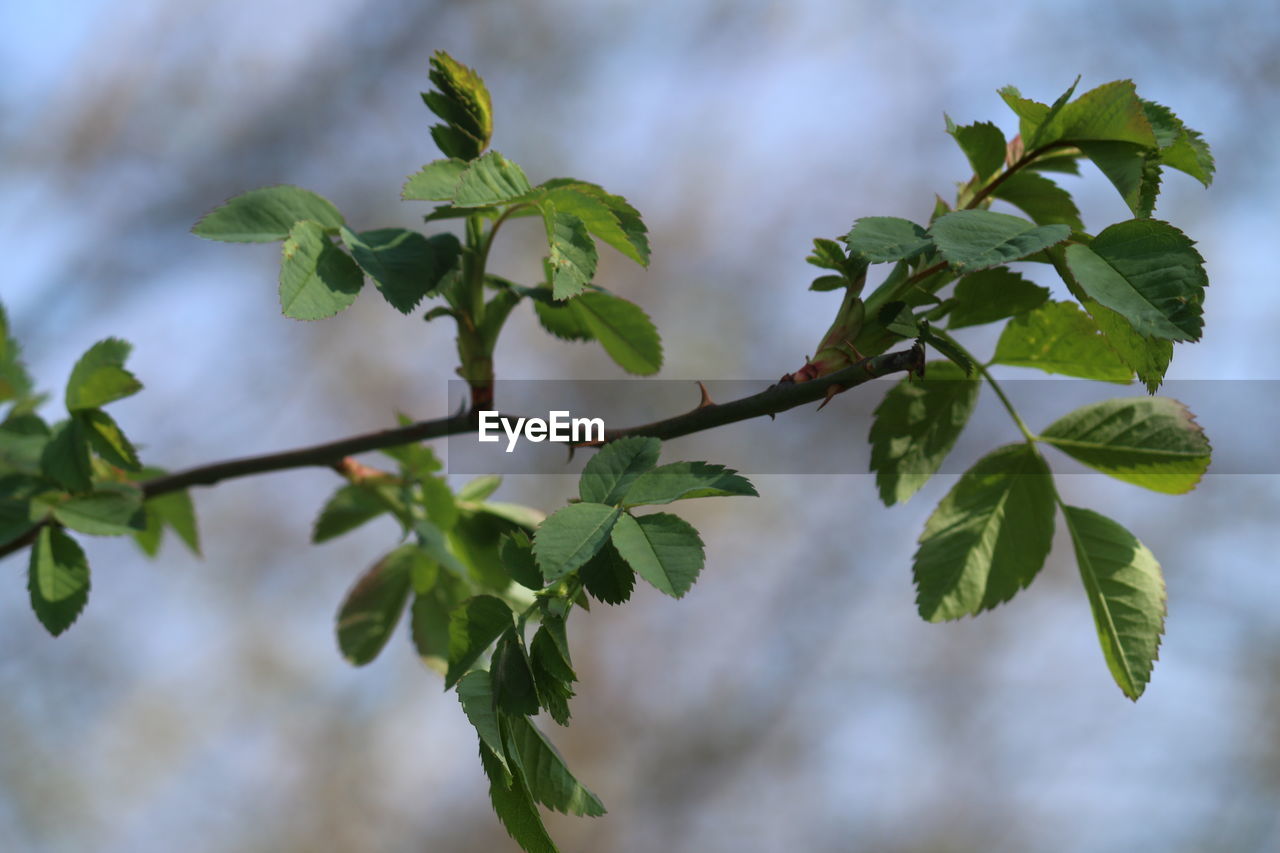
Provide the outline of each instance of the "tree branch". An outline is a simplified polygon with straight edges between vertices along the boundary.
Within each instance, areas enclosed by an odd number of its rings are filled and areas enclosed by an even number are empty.
[[[775,414],[822,399],[880,377],[900,372],[920,372],[924,363],[924,351],[918,344],[909,349],[875,356],[827,375],[800,383],[779,383],[753,395],[723,404],[712,403],[707,399],[692,411],[647,424],[606,431],[605,440],[579,446],[597,446],[630,435],[646,435],[666,440],[757,417]],[[139,483],[146,497],[150,498],[196,486],[207,486],[246,476],[312,466],[336,467],[350,455],[472,431],[478,426],[478,412],[473,409],[445,418],[418,422],[403,427],[379,431],[294,450],[235,459],[192,468]],[[33,543],[45,521],[17,539],[0,547],[0,559]]]

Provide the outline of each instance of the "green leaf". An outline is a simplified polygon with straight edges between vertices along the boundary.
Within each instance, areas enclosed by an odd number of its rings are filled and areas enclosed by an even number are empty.
[[[51,434],[49,427],[42,419],[35,415],[10,413],[0,424],[0,467],[28,474],[37,474],[41,472],[40,461]]]
[[[414,545],[404,545],[384,557],[363,574],[346,596],[337,615],[337,641],[344,658],[354,665],[361,666],[371,662],[382,650],[396,626],[405,607],[411,587],[413,566],[426,558]]]
[[[133,374],[122,367],[132,348],[128,342],[115,338],[108,338],[94,344],[78,361],[72,370],[66,387],[65,402],[69,412],[95,408],[131,395],[142,389],[142,385]]]
[[[809,290],[816,292],[827,292],[847,287],[850,285],[850,281],[843,276],[835,275],[825,275],[814,279],[809,286]]]
[[[930,249],[932,244],[924,229],[909,220],[893,217],[865,217],[857,220],[849,233],[843,238],[852,254],[857,254],[869,262],[878,263],[912,259]]]
[[[632,484],[626,495],[624,505],[629,506],[666,504],[677,500],[713,496],[758,496],[754,486],[734,470],[723,466],[704,462],[684,462],[671,463],[657,467],[640,475]]]
[[[540,568],[548,582],[554,582],[567,573],[581,566],[597,553],[607,540],[620,512],[618,508],[591,502],[584,502],[567,506],[550,515],[539,527],[534,537],[533,552]]]
[[[516,767],[508,770],[508,765],[486,744],[481,740],[480,749],[481,763],[490,782],[489,790],[491,802],[497,815],[509,834],[526,853],[558,853],[558,849],[548,834],[526,782]]]
[[[201,555],[197,520],[193,503],[189,491],[183,490],[147,499],[144,505],[149,521],[153,520],[159,525],[167,526],[175,532],[193,554]],[[158,469],[148,469],[144,472],[148,478],[163,475]]]
[[[72,417],[83,421],[85,433],[92,448],[108,463],[127,471],[138,471],[142,468],[136,450],[116,423],[106,412],[100,409],[87,409],[75,412]]]
[[[921,329],[919,342],[930,345],[961,370],[964,375],[971,375],[975,373],[976,367],[975,363],[966,351],[955,344],[950,338],[937,335],[930,330],[926,321]]]
[[[703,544],[696,530],[680,517],[666,513],[659,513],[636,518],[623,513],[612,530],[612,542],[618,553],[634,571],[661,592],[676,598],[682,597],[693,585],[704,564]]]
[[[490,474],[477,477],[469,481],[460,488],[457,495],[457,500],[465,502],[475,502],[482,501],[489,497],[501,486],[502,476]]]
[[[490,670],[496,705],[499,710],[510,716],[531,716],[538,712],[539,706],[531,667],[519,634],[514,627],[508,629],[498,641],[493,653]]]
[[[408,178],[402,191],[402,200],[448,201],[453,198],[460,176],[468,169],[468,163],[462,159],[450,158],[433,161],[426,165],[418,172]]]
[[[886,330],[904,338],[912,338],[920,335],[920,326],[911,308],[902,300],[888,303],[879,311],[878,320],[881,326]]]
[[[1050,549],[1054,527],[1055,493],[1049,469],[1034,449],[1024,443],[1002,447],[982,458],[962,476],[928,519],[914,561],[917,602],[922,618],[932,622],[952,620],[997,606],[1028,585],[1041,568]]]
[[[529,589],[538,590],[544,586],[544,580],[531,551],[532,542],[525,531],[519,529],[502,534],[499,541],[498,555],[507,573],[518,583]]]
[[[89,568],[86,556],[76,541],[54,526],[44,526],[40,531],[32,549],[29,564],[28,587],[34,612],[41,623],[52,635],[57,636],[73,624],[87,603],[90,585]]]
[[[81,419],[72,418],[54,425],[51,436],[44,446],[40,460],[40,467],[43,474],[72,492],[88,492],[92,487],[91,473],[92,469],[86,427]]]
[[[449,642],[448,669],[445,679],[445,689],[450,688],[463,676],[493,642],[513,625],[513,615],[509,606],[500,599],[489,595],[479,595],[466,600],[451,612],[449,622]]]
[[[591,234],[643,266],[647,266],[649,261],[649,248],[646,229],[638,213],[621,197],[610,195],[597,185],[576,181],[568,181],[561,179],[544,184],[545,197],[551,201],[556,211],[577,216]]]
[[[1010,203],[1028,215],[1038,225],[1063,224],[1077,230],[1084,230],[1083,222],[1070,194],[1048,178],[1033,172],[1022,171],[1014,174],[1002,182],[993,193],[994,197]]]
[[[1165,587],[1159,564],[1150,550],[1121,525],[1089,509],[1066,506],[1064,512],[1105,659],[1114,678],[1126,696],[1136,701],[1143,692],[1158,654],[1166,609]]]
[[[1064,106],[1038,129],[1033,139],[1027,141],[1028,150],[1061,141],[1077,142],[1086,141],[1126,142],[1147,147],[1156,147],[1156,139],[1131,80],[1121,80],[1105,84],[1089,91]]]
[[[565,300],[582,292],[594,276],[598,260],[597,251],[585,225],[582,220],[572,214],[555,211],[551,205],[544,209],[550,212],[546,219],[548,243],[550,248],[549,262],[553,299]]]
[[[960,210],[943,215],[934,222],[929,231],[940,254],[956,271],[964,273],[998,266],[1027,257],[1065,240],[1070,236],[1070,228],[1064,225],[1035,225],[1019,217],[982,210]]]
[[[563,619],[547,615],[529,646],[531,668],[540,704],[559,725],[567,725],[570,718],[568,700],[575,695],[571,685],[578,680],[568,656]]]
[[[316,193],[295,186],[279,185],[251,190],[228,200],[225,204],[210,212],[193,226],[192,233],[207,239],[230,242],[272,242],[286,239],[299,221],[308,220],[316,222],[322,229],[332,232],[345,223],[342,216],[334,205]]]
[[[1124,316],[1138,334],[1175,341],[1198,341],[1202,328],[1202,303],[1208,282],[1201,255],[1193,248],[1194,243],[1173,226],[1161,221],[1135,219],[1109,226],[1088,245],[1073,244],[1065,250],[1066,265],[1082,290],[1092,299]]]
[[[643,375],[655,374],[662,366],[663,352],[659,334],[647,314],[638,306],[624,299],[602,291],[588,291],[581,294],[569,304],[580,322],[601,345],[615,362],[629,373]]]
[[[982,122],[964,126],[957,126],[947,117],[947,132],[951,134],[969,161],[979,181],[985,181],[997,172],[1004,163],[1006,154],[1006,141],[1004,135],[994,123]]]
[[[1000,88],[998,93],[1010,108],[1020,119],[1019,131],[1025,143],[1030,141],[1036,129],[1046,118],[1050,109],[1048,105],[1023,97],[1018,89],[1011,85]],[[1066,96],[1067,98],[1074,89],[1074,84]]]
[[[449,549],[445,533],[434,523],[426,519],[417,519],[411,527],[418,538],[420,547],[433,559],[459,579],[465,579],[468,575],[467,569]]]
[[[16,338],[10,334],[8,319],[3,306],[0,304],[0,402],[26,398],[32,390],[32,382],[21,356],[21,348]]]
[[[543,805],[561,813],[593,817],[602,815],[606,812],[600,800],[571,774],[559,753],[540,731],[528,720],[522,717],[507,719],[512,744],[534,799]]]
[[[948,317],[948,328],[955,329],[985,324],[1030,311],[1044,304],[1051,292],[1002,266],[965,276],[957,285]]]
[[[1198,180],[1206,187],[1211,184],[1216,167],[1208,145],[1199,133],[1187,127],[1167,108],[1154,102],[1143,100],[1142,104],[1145,115],[1152,127],[1158,143],[1160,164],[1185,172]]]
[[[1124,384],[1132,380],[1132,372],[1100,333],[1092,319],[1073,302],[1049,302],[1035,310],[1013,318],[1008,322],[997,344],[993,362],[1014,366],[1035,368],[1047,372]]]
[[[141,489],[123,484],[103,484],[101,491],[79,496],[74,496],[54,506],[52,516],[62,524],[77,531],[93,535],[128,535],[145,527],[145,519],[140,513],[143,503]]]
[[[501,593],[511,585],[512,576],[500,554],[499,548],[503,535],[521,529],[515,522],[488,512],[479,512],[467,509],[459,513],[457,520],[449,535],[449,540],[455,551],[469,569],[468,576],[485,587]]]
[[[488,144],[492,134],[492,108],[490,95],[481,78],[474,70],[458,62],[443,51],[437,51],[430,60],[429,77],[438,90],[423,94],[424,101],[433,112],[447,122],[447,126],[438,125],[432,128],[432,137],[447,155],[467,160],[475,158]]]
[[[822,269],[828,269],[840,273],[839,277],[844,278],[849,266],[849,259],[845,253],[834,240],[823,238],[815,238],[813,252],[804,260],[808,263]]]
[[[1209,466],[1211,449],[1202,429],[1184,405],[1170,398],[1147,397],[1113,399],[1082,407],[1056,421],[1041,434],[1041,438],[1084,464],[1118,479],[1156,491],[1171,494],[1184,494],[1195,487]]]
[[[292,319],[317,320],[336,314],[353,304],[363,284],[363,275],[356,263],[328,239],[321,224],[311,220],[301,220],[291,230],[283,246],[279,293],[283,313]]]
[[[457,686],[457,693],[466,717],[476,730],[481,742],[491,749],[504,768],[508,767],[497,713],[495,707],[492,684],[489,672],[485,670],[473,670],[461,678]]]
[[[939,468],[967,423],[977,402],[980,383],[949,362],[931,362],[926,367],[924,380],[903,379],[888,393],[875,411],[869,438],[871,445],[870,469],[875,472],[880,496],[886,506],[905,502],[921,488]]]
[[[393,509],[374,487],[351,484],[341,487],[332,495],[321,510],[314,523],[312,533],[312,544],[319,544],[336,538]]]
[[[1141,218],[1151,217],[1159,190],[1160,174],[1158,154],[1152,149],[1124,142],[1080,142],[1079,149],[1094,162],[1115,187],[1135,216]]]
[[[31,513],[27,500],[13,499],[0,488],[0,547],[10,544],[28,533],[35,525],[31,518]]]
[[[573,307],[573,303],[555,303],[534,298],[533,305],[538,321],[545,330],[554,336],[563,340],[578,341],[593,341],[594,336],[582,317]],[[545,289],[549,300],[551,290]]]
[[[1161,384],[1173,356],[1173,343],[1167,340],[1147,338],[1139,335],[1122,315],[1087,298],[1083,303],[1084,307],[1093,318],[1104,338],[1125,364],[1135,371],[1140,381],[1144,383],[1149,393],[1154,394]]]
[[[471,208],[506,203],[530,193],[531,187],[522,169],[496,151],[490,151],[471,163],[459,177],[452,201],[455,206]]]
[[[449,612],[465,599],[468,592],[465,582],[450,572],[437,573],[436,584],[428,589],[415,589],[415,596],[411,611],[411,636],[415,649],[424,663],[443,676],[448,667],[449,627]]]
[[[629,436],[604,445],[585,465],[579,480],[579,494],[582,501],[614,506],[621,504],[631,486],[638,477],[656,466],[661,450],[661,440],[645,436]]]
[[[362,232],[358,235],[343,227],[340,232],[343,240],[359,267],[366,273],[389,304],[401,313],[408,314],[428,295],[434,291],[445,274],[454,267],[461,250],[458,239],[453,234],[442,234],[427,238],[414,230],[390,228]]]
[[[614,546],[607,541],[596,554],[579,569],[579,577],[588,593],[599,601],[611,605],[619,605],[629,600],[635,585],[635,572],[621,557]]]

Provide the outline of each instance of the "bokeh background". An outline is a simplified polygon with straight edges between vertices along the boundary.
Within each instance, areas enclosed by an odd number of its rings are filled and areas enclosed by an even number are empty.
[[[266,183],[299,183],[330,197],[358,227],[415,224],[425,208],[398,202],[402,178],[435,157],[421,101],[430,51],[443,48],[481,71],[494,95],[497,146],[537,180],[571,173],[625,195],[647,216],[656,260],[645,273],[606,251],[599,280],[646,307],[665,335],[668,378],[766,380],[798,367],[826,327],[836,296],[807,293],[809,239],[843,234],[858,215],[924,216],[968,171],[942,120],[1013,122],[994,90],[1008,82],[1049,101],[1081,73],[1084,88],[1126,76],[1208,136],[1220,165],[1212,191],[1174,173],[1157,212],[1198,239],[1212,278],[1204,342],[1179,348],[1171,376],[1217,384],[1279,378],[1275,247],[1280,26],[1269,2],[708,2],[213,2],[58,0],[0,8],[1,296],[41,385],[56,389],[86,346],[112,333],[129,339],[146,392],[112,409],[152,463],[171,468],[320,441],[390,424],[395,412],[439,416],[454,362],[447,327],[400,316],[368,293],[344,316],[308,325],[281,318],[274,292],[278,247],[206,244],[187,233],[192,222],[226,197]],[[928,626],[915,615],[909,565],[920,525],[954,478],[941,477],[903,508],[880,508],[869,476],[760,475],[761,498],[691,504],[710,556],[701,582],[679,603],[642,589],[629,605],[574,617],[571,643],[582,682],[571,729],[551,732],[575,771],[611,808],[606,818],[549,820],[565,851],[1259,851],[1280,849],[1280,645],[1275,476],[1211,475],[1190,497],[1166,498],[1090,476],[1069,478],[1068,495],[1126,523],[1163,559],[1170,597],[1168,632],[1150,688],[1135,706],[1110,682],[1064,537],[1034,587],[982,619]],[[91,541],[94,586],[89,609],[63,638],[49,639],[26,607],[24,556],[0,565],[0,846],[5,851],[514,851],[491,813],[471,731],[455,701],[398,637],[371,667],[348,668],[332,641],[332,614],[353,577],[393,542],[395,529],[378,523],[325,547],[308,547],[309,523],[336,480],[320,469],[238,481],[196,494],[206,548],[200,561],[170,544],[154,564],[120,541]],[[792,413],[771,424],[777,448],[736,426],[668,445],[670,455],[736,463],[843,431],[851,447],[864,444],[866,424],[842,398],[821,414]],[[524,307],[497,353],[500,376],[614,379],[622,374],[593,347],[561,344],[540,333]],[[1248,405],[1196,412],[1219,447],[1275,433]],[[1094,229],[1128,216],[1107,182],[1089,169],[1069,183]],[[510,476],[498,496],[554,509],[573,488],[569,477]],[[526,280],[539,266],[535,227],[506,230],[498,271]],[[979,453],[1014,434],[988,405],[970,439]],[[1274,450],[1261,440],[1258,471],[1275,471]]]

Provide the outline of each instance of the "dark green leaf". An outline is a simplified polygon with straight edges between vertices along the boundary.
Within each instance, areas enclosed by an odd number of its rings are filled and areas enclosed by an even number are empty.
[[[468,167],[468,163],[462,159],[451,158],[434,161],[426,165],[418,172],[408,178],[402,192],[402,199],[407,200],[449,201],[453,198],[458,182],[462,174]]]
[[[473,479],[462,486],[457,495],[457,500],[476,502],[484,500],[493,494],[500,486],[502,482],[502,477],[498,475],[484,475]]]
[[[850,281],[843,276],[835,275],[825,275],[814,279],[809,286],[809,290],[816,292],[827,292],[850,286]]]
[[[48,477],[73,492],[87,492],[92,488],[90,455],[86,428],[80,419],[72,418],[54,425],[50,439],[44,446],[40,461],[41,471]]]
[[[32,391],[32,382],[21,356],[21,348],[16,338],[11,335],[7,317],[3,305],[0,305],[0,402],[26,398]]]
[[[1033,172],[1022,171],[1014,174],[1001,183],[993,193],[994,197],[1006,201],[1022,210],[1038,225],[1063,224],[1077,230],[1083,230],[1083,224],[1078,210],[1068,192],[1049,179]]]
[[[424,560],[422,554],[414,545],[403,545],[383,558],[362,575],[346,596],[338,612],[336,628],[338,645],[344,657],[355,666],[370,663],[382,650],[399,621],[410,592],[414,565]]]
[[[320,228],[332,232],[345,223],[343,217],[331,203],[317,194],[295,186],[279,185],[252,190],[234,197],[202,218],[191,230],[195,235],[209,239],[233,242],[272,242],[286,239],[299,221],[308,220],[316,222]]]
[[[950,329],[954,329],[985,324],[1027,312],[1041,306],[1049,297],[1049,290],[1033,283],[1003,266],[965,276],[957,285],[948,317]]]
[[[631,485],[624,502],[626,506],[666,504],[677,500],[713,496],[758,496],[754,486],[734,470],[718,465],[702,462],[676,462],[657,467],[640,475]]]
[[[953,136],[972,166],[976,177],[981,181],[985,181],[997,172],[1004,163],[1006,154],[1006,143],[1004,135],[997,126],[989,122],[981,122],[965,126],[957,126],[947,117],[947,131]]]
[[[71,497],[53,507],[53,517],[62,524],[77,531],[93,535],[128,535],[145,527],[145,519],[140,513],[143,504],[141,489],[123,484],[102,484],[101,491]]]
[[[517,769],[508,769],[508,765],[482,740],[480,746],[481,763],[490,782],[489,794],[494,810],[507,831],[526,853],[558,853],[558,849],[548,834],[526,782]]]
[[[581,341],[591,341],[594,336],[582,317],[573,307],[572,303],[557,303],[535,299],[533,303],[536,315],[543,328],[554,336],[564,340]]]
[[[635,587],[635,573],[621,557],[611,543],[606,542],[596,554],[579,569],[579,576],[587,592],[599,601],[612,605],[618,605],[628,601]]]
[[[449,541],[458,555],[468,568],[468,576],[483,587],[499,592],[505,591],[512,581],[512,576],[500,554],[499,548],[503,535],[521,529],[515,522],[494,514],[467,509],[460,512],[456,522],[449,534]]]
[[[498,549],[499,557],[509,575],[518,583],[532,590],[537,590],[543,588],[544,580],[531,551],[531,541],[524,530],[518,529],[501,535]]]
[[[149,518],[172,529],[194,554],[200,555],[200,543],[196,516],[193,503],[189,492],[184,490],[165,494],[145,500],[145,508]]]
[[[460,176],[452,199],[454,206],[471,208],[506,203],[528,194],[532,189],[522,169],[496,151],[490,151],[471,163]]]
[[[980,383],[949,362],[932,362],[926,367],[924,380],[903,379],[888,393],[875,411],[869,438],[871,445],[870,469],[875,472],[881,500],[888,506],[906,501],[936,473],[966,424],[977,401]]]
[[[29,474],[40,474],[40,460],[51,434],[51,430],[40,417],[30,414],[11,414],[0,423],[0,467]]]
[[[494,649],[490,670],[496,706],[503,713],[517,717],[534,715],[538,712],[539,706],[531,668],[522,642],[515,628],[510,628],[502,635]]]
[[[1153,211],[1158,192],[1160,175],[1158,158],[1152,149],[1128,143],[1118,142],[1086,142],[1079,145],[1081,151],[1092,160],[1115,187],[1136,217],[1147,218]]]
[[[1050,471],[1036,451],[1026,444],[1008,445],[987,455],[966,472],[936,508],[926,524],[914,562],[917,602],[922,617],[931,622],[955,619],[997,606],[1028,585],[1041,568],[1053,541],[1055,494]]]
[[[1146,397],[1113,399],[1081,407],[1051,424],[1040,437],[1079,461],[1113,477],[1159,492],[1174,494],[1186,493],[1195,487],[1209,466],[1211,449],[1202,429],[1184,405],[1170,398]]]
[[[604,446],[585,465],[580,477],[579,494],[583,501],[600,504],[617,505],[621,503],[631,485],[638,477],[656,466],[661,450],[661,440],[640,435],[619,439]]]
[[[429,239],[414,230],[390,228],[362,232],[358,235],[343,227],[340,232],[343,240],[358,265],[373,281],[378,290],[392,307],[404,314],[409,313],[438,286],[442,278],[455,264],[461,249],[457,238],[451,234],[435,235]]]
[[[956,345],[951,339],[937,335],[930,331],[926,323],[922,329],[919,338],[920,342],[927,344],[935,349],[961,370],[964,375],[973,375],[976,369],[976,365],[965,350]]]
[[[280,300],[283,313],[292,319],[315,320],[331,316],[351,306],[363,285],[363,275],[355,262],[328,239],[320,223],[310,220],[302,220],[295,225],[284,242],[279,287]]]
[[[463,676],[493,642],[513,625],[513,615],[509,606],[499,598],[487,595],[479,595],[466,600],[451,612],[449,622],[449,663],[445,681],[445,689],[450,688]]]
[[[1198,340],[1203,326],[1201,307],[1208,282],[1202,259],[1191,240],[1171,225],[1161,221],[1135,219],[1113,225],[1104,230],[1087,246],[1076,244],[1067,247],[1065,255],[1067,267],[1082,290],[1092,299],[1124,316],[1138,334],[1175,341]]]
[[[1009,321],[999,339],[993,361],[1002,364],[1040,369],[1046,372],[1124,384],[1132,380],[1132,372],[1099,332],[1093,320],[1073,302],[1049,302],[1030,312],[1018,316]]]
[[[620,512],[618,508],[590,502],[568,505],[552,514],[540,525],[534,537],[533,552],[545,578],[551,583],[586,563],[607,541]]]
[[[663,352],[659,334],[647,314],[638,306],[624,299],[602,291],[588,291],[569,302],[579,321],[604,348],[617,364],[629,373],[647,375],[655,373],[662,367]]]
[[[503,742],[494,700],[492,683],[489,672],[485,670],[473,670],[461,678],[457,686],[457,694],[466,716],[477,732],[481,742],[490,748],[503,767],[507,767]]]
[[[563,618],[547,615],[530,644],[530,663],[540,704],[559,725],[567,725],[570,717],[568,700],[575,695],[571,685],[578,680],[568,657]]]
[[[89,566],[84,552],[76,542],[59,528],[47,525],[40,530],[32,549],[29,564],[28,587],[34,612],[41,623],[52,635],[57,636],[73,624],[87,603],[90,585]]]
[[[856,254],[870,262],[875,263],[909,260],[930,249],[932,244],[924,229],[909,220],[893,217],[866,217],[856,221],[851,231],[843,238],[851,254]]]
[[[1144,690],[1157,656],[1165,615],[1165,588],[1159,564],[1150,550],[1119,524],[1091,510],[1066,506],[1065,515],[1105,658],[1112,675],[1127,697],[1136,701]]]
[[[1063,225],[1035,225],[1021,218],[985,210],[960,210],[940,216],[932,225],[929,232],[941,256],[959,272],[970,272],[997,266],[1027,257],[1065,240],[1070,236],[1070,229]]]
[[[880,325],[890,332],[902,337],[913,338],[920,334],[920,330],[916,318],[910,307],[904,301],[895,301],[887,304],[880,310],[878,318]]]
[[[594,817],[605,814],[604,806],[597,797],[574,778],[557,750],[529,720],[519,717],[507,719],[511,741],[534,800],[560,813]]]
[[[691,588],[704,564],[703,544],[696,530],[681,518],[667,513],[659,513],[636,518],[623,513],[612,530],[612,542],[618,553],[634,571],[661,592],[679,599]]]
[[[425,590],[415,590],[415,596],[411,612],[411,635],[416,651],[426,665],[444,675],[448,668],[449,626],[449,612],[467,597],[466,584],[453,573],[438,573],[435,586]]]
[[[7,493],[7,489],[0,487],[0,547],[7,545],[17,540],[28,533],[34,526],[27,500],[18,498]]]
[[[65,402],[69,412],[95,408],[131,395],[142,389],[142,385],[133,374],[122,367],[132,348],[128,342],[115,338],[108,338],[94,344],[79,360],[72,370],[66,387]]]
[[[1215,164],[1207,144],[1199,133],[1187,127],[1167,108],[1154,102],[1142,100],[1144,113],[1151,125],[1157,139],[1161,164],[1187,173],[1208,187],[1212,181],[1215,168]]]

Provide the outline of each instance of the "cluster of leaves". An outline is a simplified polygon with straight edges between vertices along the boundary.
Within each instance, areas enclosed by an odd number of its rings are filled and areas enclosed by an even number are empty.
[[[1199,340],[1206,278],[1201,256],[1177,227],[1151,217],[1164,168],[1180,169],[1208,185],[1214,164],[1205,141],[1165,107],[1139,98],[1130,80],[1100,86],[1071,101],[1074,85],[1050,106],[1026,99],[1010,86],[1000,93],[1019,118],[1020,133],[1008,142],[995,124],[946,125],[973,168],[973,177],[959,187],[954,207],[939,200],[927,227],[898,217],[863,217],[843,239],[847,254],[833,241],[816,241],[813,264],[843,271],[817,279],[814,288],[859,287],[865,265],[895,264],[868,303],[869,318],[858,340],[871,353],[907,336],[923,338],[951,360],[928,364],[925,380],[903,379],[879,405],[870,434],[873,470],[885,505],[907,501],[938,470],[975,408],[981,376],[995,386],[987,367],[1000,364],[1119,384],[1140,380],[1154,395],[1171,361],[1174,343]],[[1116,399],[1076,409],[1034,434],[996,386],[1027,441],[996,449],[973,465],[943,499],[926,524],[913,565],[920,612],[929,621],[954,619],[1004,603],[1034,579],[1050,550],[1056,510],[1062,509],[1107,663],[1123,693],[1136,700],[1147,684],[1163,630],[1165,599],[1160,567],[1149,550],[1121,525],[1092,511],[1064,504],[1038,446],[1046,443],[1104,474],[1159,492],[1178,494],[1193,489],[1210,463],[1210,445],[1188,410],[1178,402],[1158,397]],[[1111,180],[1135,216],[1090,236],[1069,193],[1044,173],[1076,173],[1081,159],[1091,160]],[[993,357],[980,366],[950,332],[1005,320]],[[1048,264],[1059,274],[1067,300],[1008,267],[1013,262]],[[1006,202],[1024,215],[989,210],[994,201]]]
[[[494,808],[513,837],[528,851],[555,850],[535,804],[566,813],[595,816],[605,813],[601,801],[575,778],[532,717],[544,711],[558,724],[567,726],[576,681],[565,626],[574,607],[589,608],[591,600],[620,605],[631,597],[637,575],[665,594],[679,598],[689,590],[704,565],[704,546],[696,530],[679,516],[663,512],[635,516],[636,508],[707,496],[756,495],[752,484],[732,470],[701,462],[658,463],[661,445],[657,438],[633,437],[609,444],[587,463],[579,481],[579,499],[544,519],[536,510],[487,500],[500,481],[495,476],[476,479],[455,494],[438,474],[439,464],[429,449],[416,444],[387,451],[399,464],[398,474],[373,473],[339,489],[326,504],[316,522],[313,539],[321,543],[383,514],[396,518],[409,541],[386,554],[359,578],[339,609],[336,634],[343,654],[357,666],[372,661],[385,645],[407,608],[410,612],[411,638],[421,658],[445,676],[445,689],[455,689],[467,717],[475,727]],[[529,623],[538,623],[529,639]]]
[[[823,270],[812,290],[845,290],[845,299],[813,358],[791,381],[811,380],[912,337],[947,356],[891,389],[874,414],[871,463],[885,505],[906,502],[939,470],[973,413],[982,381],[990,384],[1026,440],[994,449],[965,471],[929,517],[913,562],[920,613],[928,621],[956,619],[1006,602],[1035,578],[1050,552],[1057,511],[1065,520],[1107,665],[1126,696],[1137,699],[1149,680],[1163,629],[1165,598],[1160,566],[1150,551],[1118,522],[1063,501],[1040,447],[1045,444],[1108,476],[1159,492],[1179,495],[1195,487],[1210,463],[1210,446],[1186,407],[1172,399],[1134,396],[1084,406],[1033,432],[989,372],[997,364],[1119,384],[1139,380],[1154,395],[1171,363],[1174,344],[1199,340],[1207,279],[1194,243],[1169,223],[1152,218],[1164,169],[1180,170],[1208,185],[1215,167],[1206,142],[1164,106],[1139,98],[1131,82],[1118,80],[1073,98],[1075,84],[1051,105],[1027,99],[1010,86],[1000,93],[1019,120],[1012,140],[992,123],[946,126],[973,168],[951,205],[939,199],[926,225],[895,217],[859,218],[841,241],[818,239],[808,261]],[[320,544],[384,515],[400,525],[400,542],[361,575],[338,609],[339,650],[356,666],[377,657],[407,611],[412,644],[425,663],[441,673],[475,729],[494,807],[509,832],[526,851],[555,851],[537,806],[580,815],[603,814],[601,801],[577,780],[532,718],[542,713],[565,726],[576,681],[566,627],[573,609],[628,601],[638,577],[676,599],[690,590],[705,562],[698,531],[677,515],[636,510],[699,497],[757,494],[737,472],[704,462],[658,464],[661,444],[656,438],[628,437],[605,445],[584,467],[577,499],[552,514],[490,499],[500,479],[485,476],[453,491],[432,451],[419,443],[386,449],[395,471],[341,464],[347,482],[328,499],[314,525],[313,541]],[[593,183],[560,177],[533,186],[520,167],[489,147],[493,129],[491,97],[477,73],[440,52],[432,58],[426,105],[441,121],[430,133],[444,155],[408,178],[403,199],[438,203],[426,222],[462,222],[463,235],[390,228],[353,232],[334,204],[298,186],[266,187],[235,197],[196,223],[195,234],[220,241],[284,243],[278,292],[285,315],[306,321],[332,316],[352,304],[367,277],[394,309],[409,315],[427,298],[440,299],[424,316],[455,319],[461,374],[471,383],[475,402],[492,386],[494,345],[513,307],[528,298],[543,328],[566,340],[595,340],[627,372],[653,374],[663,363],[659,336],[643,310],[595,285],[599,240],[643,266],[650,260],[646,229],[634,207]],[[30,543],[29,589],[36,616],[55,635],[70,626],[87,602],[90,569],[71,533],[130,536],[153,556],[167,527],[198,553],[196,521],[188,494],[156,487],[164,472],[143,465],[134,446],[104,407],[142,388],[124,365],[131,347],[112,337],[90,347],[73,368],[63,395],[68,417],[50,424],[36,413],[41,403],[0,312],[0,549]],[[521,217],[540,217],[549,249],[536,284],[519,284],[486,272],[490,247],[504,222]],[[1117,189],[1134,216],[1090,235],[1069,192],[1047,175],[1077,174],[1082,160],[1092,161]],[[996,322],[1005,323],[992,357],[981,363],[954,335]],[[1009,267],[1015,263],[1047,264],[1063,282],[1060,297]],[[893,265],[864,303],[862,295],[870,269]],[[998,201],[1021,215],[990,209]]]
[[[278,293],[284,315],[305,321],[329,317],[352,305],[367,278],[394,309],[409,315],[428,297],[443,301],[426,312],[426,320],[448,315],[458,322],[462,376],[482,382],[492,379],[488,362],[506,318],[521,300],[529,298],[543,327],[559,339],[597,342],[626,372],[651,375],[662,367],[662,346],[656,329],[642,308],[592,283],[598,265],[597,239],[645,267],[651,257],[646,228],[638,212],[625,199],[589,182],[559,177],[533,186],[520,166],[489,147],[493,129],[490,94],[478,74],[441,52],[431,59],[430,78],[436,89],[421,96],[430,110],[443,120],[430,133],[446,158],[431,162],[407,179],[402,195],[405,200],[441,202],[424,220],[465,220],[464,239],[446,231],[429,237],[413,229],[391,227],[354,232],[334,205],[312,191],[293,186],[264,187],[236,196],[201,219],[192,230],[198,236],[225,242],[284,242]],[[484,271],[488,254],[499,227],[509,219],[539,215],[544,223],[549,255],[544,259],[541,281],[524,286]]]
[[[33,537],[27,584],[36,618],[55,636],[72,625],[87,603],[90,585],[89,563],[83,549],[67,530],[102,536],[131,535],[145,552],[155,555],[166,527],[175,532],[194,552],[199,553],[199,540],[193,508],[188,494],[179,492],[147,498],[135,480],[163,474],[159,469],[143,467],[133,443],[103,407],[140,391],[143,385],[124,366],[131,345],[112,337],[92,345],[73,367],[64,390],[67,417],[50,425],[35,412],[46,398],[35,392],[16,341],[10,336],[6,316],[0,308],[0,402],[7,405],[0,427],[0,547]]]

